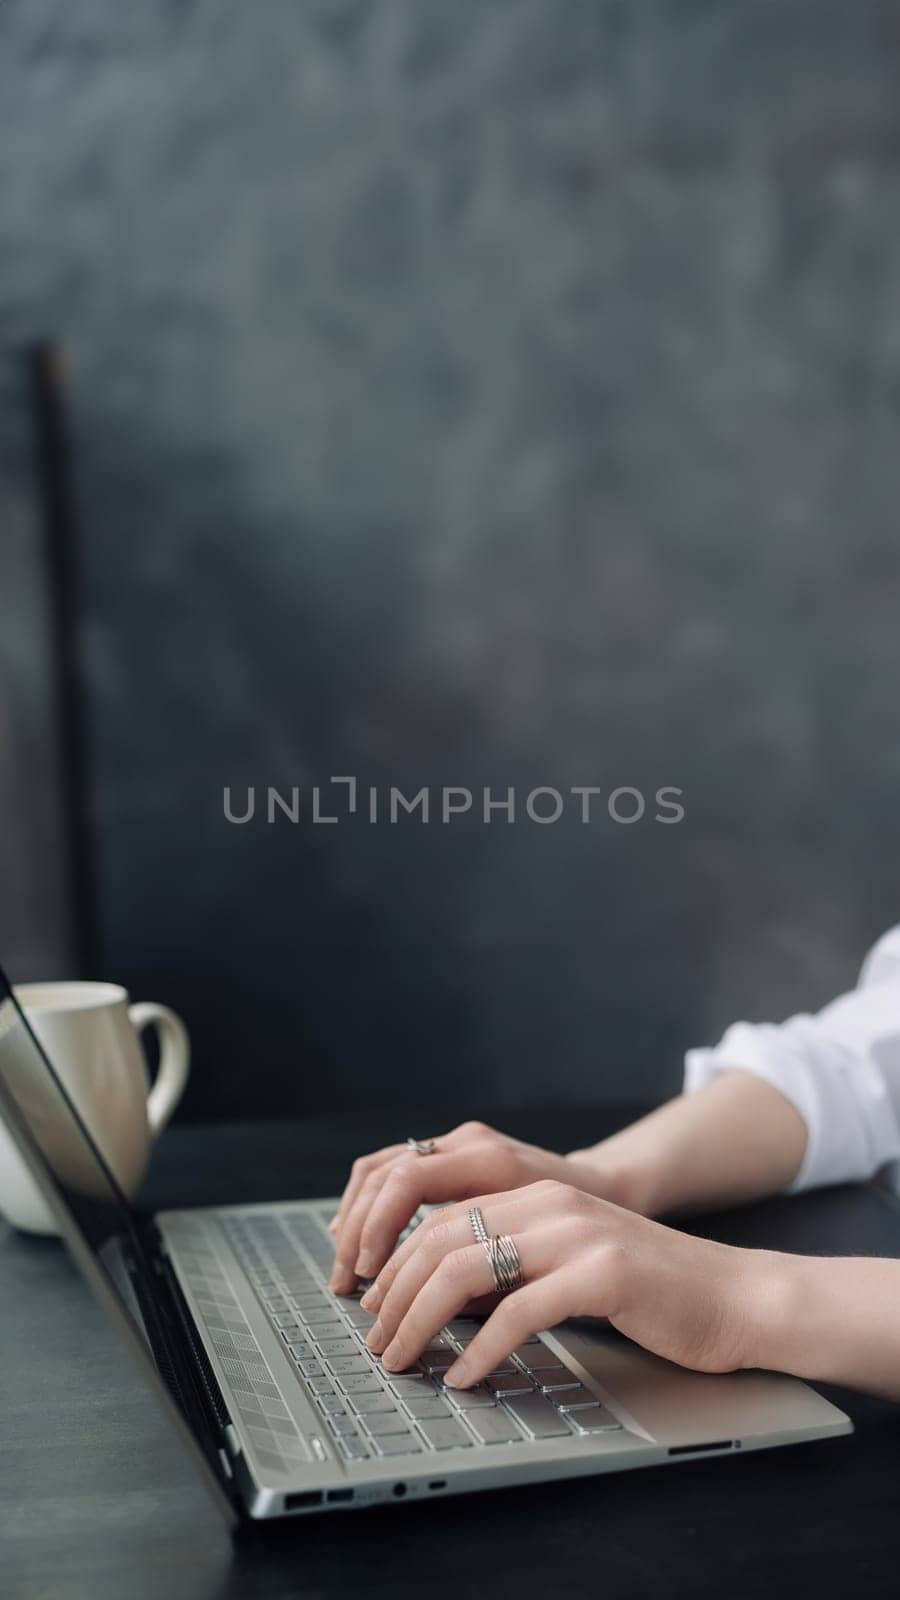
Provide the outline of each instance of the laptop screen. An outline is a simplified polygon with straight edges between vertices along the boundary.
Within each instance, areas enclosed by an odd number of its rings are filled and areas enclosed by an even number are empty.
[[[130,1212],[109,1170],[46,1055],[33,1034],[4,975],[0,972],[0,1108],[5,1126],[0,1127],[0,1207],[14,1224],[39,1231],[64,1230],[60,1218],[38,1193],[24,1153],[20,1148],[24,1136],[33,1165],[36,1159],[53,1189],[57,1207],[63,1206],[67,1220],[105,1270],[120,1298],[122,1293],[116,1265],[126,1247],[142,1255]]]
[[[28,1025],[8,981],[0,969],[0,1210],[16,1225],[47,1231],[52,1226],[63,1236],[75,1260],[126,1342],[170,1415],[187,1422],[189,1431],[178,1430],[198,1466],[206,1466],[199,1446],[197,1410],[183,1381],[179,1387],[176,1362],[184,1377],[184,1360],[177,1358],[174,1316],[157,1286],[157,1276],[128,1205],[52,1065]],[[221,1511],[232,1515],[208,1469],[202,1473]],[[36,1193],[35,1168],[42,1178],[45,1195]]]

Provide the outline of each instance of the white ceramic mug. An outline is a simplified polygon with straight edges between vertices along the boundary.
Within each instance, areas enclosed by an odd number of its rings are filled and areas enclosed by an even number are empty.
[[[116,984],[91,982],[50,982],[16,986],[14,994],[65,1088],[126,1197],[134,1199],[145,1174],[153,1141],[169,1120],[187,1084],[190,1054],[188,1036],[180,1019],[169,1008],[151,1001],[131,1005],[126,990]],[[29,1232],[56,1233],[56,1225],[9,1133],[0,1122],[0,1210],[16,1226]],[[92,1178],[73,1140],[72,1147],[54,1151],[54,1160],[63,1177],[88,1191]],[[152,1024],[158,1031],[160,1050],[159,1069],[152,1087],[138,1034]],[[39,1104],[43,1085],[37,1083],[34,1090]]]

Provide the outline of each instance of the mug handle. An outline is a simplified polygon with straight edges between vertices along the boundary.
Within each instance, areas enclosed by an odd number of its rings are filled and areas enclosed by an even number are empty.
[[[128,1006],[129,1019],[138,1033],[151,1024],[157,1027],[160,1047],[160,1060],[156,1079],[147,1099],[147,1114],[151,1135],[155,1137],[162,1131],[172,1114],[186,1086],[190,1059],[190,1046],[187,1032],[179,1017],[167,1007],[155,1002],[142,1002]]]

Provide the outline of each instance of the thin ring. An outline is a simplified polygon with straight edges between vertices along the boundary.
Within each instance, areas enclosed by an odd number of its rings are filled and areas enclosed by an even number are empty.
[[[411,1150],[420,1156],[426,1156],[435,1153],[437,1149],[437,1144],[434,1138],[420,1140],[411,1136],[406,1141]]]
[[[485,1225],[483,1215],[479,1207],[475,1206],[470,1208],[468,1214],[475,1240],[489,1250],[490,1238]]]
[[[521,1288],[524,1283],[520,1257],[513,1239],[507,1235],[495,1235],[490,1238],[488,1249],[488,1257],[496,1291],[502,1295]]]

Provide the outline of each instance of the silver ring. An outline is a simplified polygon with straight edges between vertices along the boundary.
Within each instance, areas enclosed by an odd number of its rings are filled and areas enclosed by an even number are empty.
[[[432,1138],[421,1140],[411,1136],[407,1138],[407,1144],[417,1155],[422,1156],[430,1155],[436,1152],[437,1148],[436,1140]]]
[[[489,1251],[490,1238],[485,1225],[481,1209],[476,1206],[469,1209],[468,1216],[475,1239]]]
[[[513,1239],[507,1235],[495,1235],[490,1238],[488,1248],[488,1257],[496,1291],[502,1294],[509,1293],[522,1287],[524,1283],[520,1257]]]

